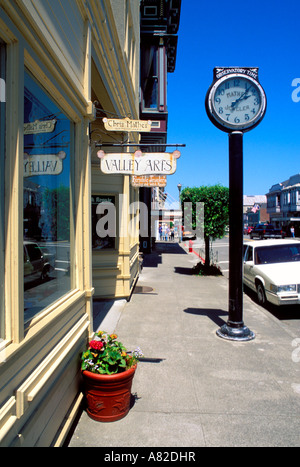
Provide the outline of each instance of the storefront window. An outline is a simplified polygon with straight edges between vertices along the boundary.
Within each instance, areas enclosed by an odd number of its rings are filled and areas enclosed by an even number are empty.
[[[4,253],[5,249],[5,236],[4,205],[4,171],[5,149],[5,130],[6,108],[6,50],[5,45],[0,41],[0,339],[5,339],[5,321],[4,290],[4,279],[5,263],[4,261],[5,257]]]
[[[94,250],[115,249],[116,231],[116,204],[114,195],[103,195],[93,194],[91,202],[92,210],[92,249]]]
[[[25,72],[24,109],[24,239],[23,245],[24,253],[24,317],[25,327],[40,312],[71,289],[71,252],[70,217],[71,202],[70,197],[71,175],[71,162],[73,131],[73,125],[60,108],[56,105],[42,88],[29,74]]]

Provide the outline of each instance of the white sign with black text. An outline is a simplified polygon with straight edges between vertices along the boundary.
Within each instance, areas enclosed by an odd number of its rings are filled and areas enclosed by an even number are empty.
[[[101,171],[105,174],[116,174],[139,175],[170,175],[175,173],[177,165],[177,160],[180,156],[180,152],[177,150],[172,153],[162,152],[164,153],[142,153],[141,151],[137,151],[133,154],[129,153],[115,153],[105,154],[101,149],[97,154],[100,159],[100,165]]]

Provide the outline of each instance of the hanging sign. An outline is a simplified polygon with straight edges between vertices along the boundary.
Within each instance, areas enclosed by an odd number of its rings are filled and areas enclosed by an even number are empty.
[[[165,175],[156,175],[144,176],[142,175],[140,176],[135,175],[131,177],[131,185],[134,187],[165,187],[167,184],[167,180]]]
[[[24,135],[33,134],[46,133],[50,133],[54,131],[57,120],[53,119],[51,120],[44,121],[36,120],[33,122],[24,123]]]
[[[57,154],[37,155],[30,155],[26,153],[24,155],[24,177],[28,177],[40,175],[58,175],[62,172],[63,168],[63,160],[66,156],[65,151],[61,151]]]
[[[151,121],[135,120],[130,120],[129,118],[121,119],[111,119],[103,118],[102,122],[103,121],[105,129],[109,131],[128,132],[151,132]]]
[[[127,153],[114,153],[106,154],[101,149],[97,154],[100,159],[100,165],[101,171],[105,174],[115,174],[138,175],[170,175],[175,173],[177,160],[180,156],[180,152],[177,150],[172,153],[142,153],[141,151],[137,151],[133,154]]]

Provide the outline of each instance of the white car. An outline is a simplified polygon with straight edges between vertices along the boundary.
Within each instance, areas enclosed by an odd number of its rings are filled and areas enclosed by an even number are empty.
[[[243,280],[244,284],[257,293],[258,302],[263,306],[267,301],[275,305],[300,304],[300,241],[294,240],[258,240],[244,243],[244,269]]]

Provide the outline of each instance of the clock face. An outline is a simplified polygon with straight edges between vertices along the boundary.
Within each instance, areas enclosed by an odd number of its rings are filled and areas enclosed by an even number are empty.
[[[266,106],[266,101],[264,92],[259,83],[252,79],[238,74],[224,77],[216,82],[211,88],[208,99],[208,109],[210,118],[212,117],[222,129],[226,131],[231,130],[246,130],[252,128],[257,125],[264,115]]]

